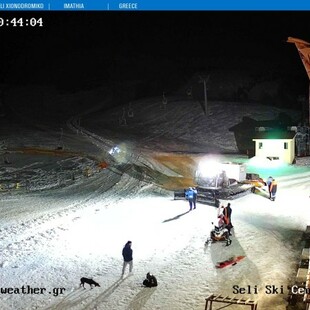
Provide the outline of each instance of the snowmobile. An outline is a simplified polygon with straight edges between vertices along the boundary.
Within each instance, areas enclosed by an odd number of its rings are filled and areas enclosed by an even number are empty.
[[[214,228],[211,230],[210,235],[206,241],[205,244],[207,246],[215,242],[219,242],[218,241],[222,242],[226,242],[226,246],[229,246],[232,242],[232,240],[230,238],[229,232],[227,228],[225,228],[225,225],[219,226],[214,225]],[[213,225],[213,222],[212,223]]]

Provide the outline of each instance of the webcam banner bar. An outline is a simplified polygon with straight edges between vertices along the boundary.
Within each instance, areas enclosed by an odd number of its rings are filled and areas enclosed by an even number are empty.
[[[213,11],[226,10],[234,10],[238,11],[245,10],[264,10],[285,11],[289,11],[293,10],[297,11],[310,10],[310,0],[305,0],[225,0],[142,0],[138,1],[124,2],[112,0],[91,0],[70,2],[65,0],[54,0],[42,1],[38,0],[32,1],[16,1],[12,0],[2,1],[0,0],[0,11],[199,11],[204,10]]]

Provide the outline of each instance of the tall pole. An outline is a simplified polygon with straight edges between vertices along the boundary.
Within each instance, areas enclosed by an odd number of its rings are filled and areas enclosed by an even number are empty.
[[[208,109],[207,92],[207,83],[209,79],[210,76],[208,75],[207,77],[199,76],[200,80],[199,79],[199,83],[203,83],[204,87],[204,99],[205,113],[207,117],[208,115]]]
[[[207,83],[205,79],[204,80],[204,94],[205,108],[205,112],[207,116],[208,114],[208,109],[207,94],[207,87],[206,83]]]

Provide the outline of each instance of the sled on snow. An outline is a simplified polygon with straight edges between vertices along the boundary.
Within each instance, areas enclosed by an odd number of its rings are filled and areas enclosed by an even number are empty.
[[[220,262],[219,262],[214,266],[217,268],[224,268],[231,265],[235,265],[240,261],[246,257],[244,256],[235,256],[237,257],[232,257],[227,260]]]

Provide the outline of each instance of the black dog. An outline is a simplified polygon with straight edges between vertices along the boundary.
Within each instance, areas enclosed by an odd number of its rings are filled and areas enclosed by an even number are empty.
[[[79,280],[81,281],[80,286],[83,286],[85,289],[84,285],[85,283],[89,284],[92,289],[93,287],[92,288],[93,284],[95,287],[100,287],[100,285],[92,279],[87,278],[83,277]]]

